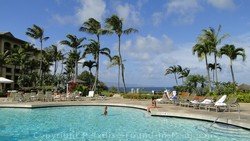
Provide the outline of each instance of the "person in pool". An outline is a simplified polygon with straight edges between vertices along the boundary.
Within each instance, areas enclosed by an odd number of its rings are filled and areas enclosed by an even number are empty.
[[[108,107],[106,105],[104,108],[104,113],[102,114],[106,116],[108,113],[107,109],[108,111]]]
[[[147,107],[147,111],[150,112],[151,112],[150,109],[152,108],[156,108],[157,106],[156,105],[156,101],[154,97],[152,97],[151,105]]]

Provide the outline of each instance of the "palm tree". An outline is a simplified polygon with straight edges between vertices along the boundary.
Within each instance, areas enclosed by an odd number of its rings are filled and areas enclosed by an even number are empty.
[[[96,35],[97,39],[97,41],[96,45],[98,45],[98,50],[100,50],[100,35],[104,35],[112,33],[110,31],[102,28],[100,22],[93,18],[89,18],[86,22],[84,22],[82,26],[81,26],[79,30],[83,32],[86,32],[93,35]],[[97,65],[96,68],[95,80],[92,90],[95,90],[98,82],[99,70],[99,52],[95,55],[96,59],[95,57],[96,65]]]
[[[7,59],[9,55],[9,51],[4,51],[6,52],[0,52],[0,76],[2,76],[2,74],[3,66],[7,63]]]
[[[182,78],[182,83],[184,83],[183,77],[184,78],[188,77],[189,73],[190,73],[190,69],[186,68],[183,69],[183,70],[179,72],[180,74],[181,75],[177,78]]]
[[[121,19],[116,15],[112,15],[109,19],[108,17],[105,22],[106,22],[106,26],[110,29],[112,30],[117,34],[118,38],[118,49],[119,59],[120,57],[119,61],[121,62],[118,63],[119,67],[119,70],[123,71],[122,72],[122,77],[124,88],[124,93],[126,93],[126,87],[124,75],[124,65],[122,61],[123,61],[121,53],[121,36],[124,34],[128,34],[136,32],[137,32],[139,31],[133,28],[129,28],[124,30],[123,27],[123,20]],[[120,72],[117,73],[120,74]],[[117,78],[119,79],[119,77]],[[119,80],[117,81],[119,82]]]
[[[83,67],[88,67],[89,71],[89,72],[92,76],[92,72],[91,69],[94,67],[96,67],[96,62],[91,60],[87,61],[86,60],[83,64]]]
[[[203,36],[203,39],[207,41],[205,42],[208,42],[210,47],[211,47],[211,49],[214,54],[214,64],[217,64],[217,58],[218,52],[217,47],[222,41],[224,39],[229,36],[227,35],[229,34],[224,34],[221,36],[219,36],[221,30],[221,26],[220,24],[217,30],[213,29],[215,28],[210,27],[207,29],[203,29],[203,34],[200,36]],[[214,82],[218,82],[218,78],[217,67],[215,67],[215,75],[216,81]]]
[[[13,48],[12,47],[11,53],[12,51],[11,56],[10,54],[8,58],[7,56],[7,63],[14,65],[14,70],[15,70],[16,70],[16,67],[19,66],[20,66],[21,72],[22,70],[22,76],[25,71],[22,69],[26,67],[23,66],[27,65],[27,62],[29,62],[29,57],[31,57],[27,54],[27,50],[26,49],[29,44],[26,44],[24,45],[22,47],[16,46]],[[14,82],[15,83],[16,83],[16,79],[14,78]],[[16,71],[14,71],[14,76],[15,78],[15,73]]]
[[[204,94],[203,91],[203,89],[201,89],[201,92],[198,88],[198,86],[199,84],[201,88],[204,88],[206,84],[206,78],[204,76],[195,74],[196,75],[189,75],[186,80],[186,84],[191,92],[194,90],[197,94]]]
[[[58,68],[58,61],[62,59],[62,52],[57,49],[59,48],[55,45],[51,45],[49,48],[48,53],[51,55],[52,59],[53,63],[54,61],[54,69],[53,76],[56,77],[56,73]]]
[[[40,47],[41,51],[40,50],[41,56],[40,63],[40,67],[39,71],[40,69],[39,75],[40,81],[40,85],[41,85],[43,80],[42,79],[42,67],[43,53],[42,55],[43,51],[43,41],[45,41],[49,39],[49,37],[45,37],[44,34],[44,30],[40,27],[34,24],[33,27],[29,28],[27,28],[27,30],[26,35],[27,35],[34,39],[38,39],[40,43]]]
[[[120,93],[120,65],[121,67],[120,62],[121,64],[120,57],[117,55],[116,55],[112,57],[110,67],[117,66],[118,66],[118,74],[117,89],[118,93]]]
[[[72,48],[73,50],[76,54],[78,53],[77,50],[78,49],[82,47],[83,47],[82,42],[87,38],[77,38],[77,36],[69,34],[66,36],[69,40],[62,40],[60,43],[64,45],[66,45]],[[75,66],[74,64],[75,68],[75,72],[74,81],[76,81],[78,74],[78,62],[79,58],[75,58]]]
[[[196,52],[199,59],[200,58],[202,60],[204,56],[205,58],[206,67],[207,71],[207,75],[209,84],[209,92],[211,92],[211,83],[209,70],[208,65],[208,60],[207,56],[210,52],[210,49],[207,43],[205,42],[201,43],[197,43],[193,48],[193,54],[194,56]]]
[[[213,80],[214,81],[215,81],[214,78],[215,74],[214,76],[215,73],[215,70],[218,69],[221,71],[222,68],[221,67],[219,63],[218,62],[216,66],[215,63],[209,63],[208,66],[212,72],[213,74],[213,78],[212,76]]]
[[[177,75],[180,71],[181,70],[181,66],[177,65],[178,66],[173,65],[175,66],[170,66],[170,67],[166,69],[165,74],[166,75],[170,74],[174,74],[175,79],[176,83],[177,87],[178,86]]]
[[[224,55],[228,56],[230,60],[230,68],[232,77],[233,83],[235,83],[235,79],[233,69],[232,62],[237,59],[237,56],[242,56],[244,62],[246,58],[246,56],[244,48],[237,48],[233,45],[232,45],[227,44],[223,46],[220,50],[220,54],[221,56]]]
[[[91,54],[95,60],[96,64],[96,68],[99,68],[99,55],[101,54],[106,56],[111,60],[110,52],[109,48],[100,48],[100,46],[98,42],[94,40],[90,40],[90,43],[85,45],[86,48],[85,48],[83,56],[84,58],[87,54]],[[94,87],[93,85],[92,90],[95,90],[98,82],[98,80],[98,78],[96,78],[95,79],[96,82],[94,82]],[[98,70],[97,71],[98,73]],[[97,76],[98,77],[98,74]]]

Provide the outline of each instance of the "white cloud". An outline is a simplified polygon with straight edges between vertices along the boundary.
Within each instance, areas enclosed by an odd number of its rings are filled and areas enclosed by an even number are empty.
[[[106,12],[106,3],[102,0],[79,0],[80,5],[76,10],[76,11],[74,15],[63,15],[56,14],[52,15],[52,18],[60,24],[64,25],[67,24],[75,24],[80,25],[84,22],[88,20],[90,18],[94,18],[99,21],[102,21],[102,19]]]
[[[76,16],[78,20],[79,23],[81,24],[86,21],[86,20],[90,18],[94,18],[99,21],[101,21],[105,13],[106,3],[102,0],[80,0],[81,5],[82,6],[77,9],[77,11]]]
[[[139,25],[141,23],[140,16],[140,12],[137,10],[136,10],[135,6],[131,5],[127,3],[123,4],[124,5],[120,4],[116,5],[116,11],[119,17],[123,18],[125,23],[128,24],[128,23],[130,24]]]
[[[207,0],[207,2],[216,8],[221,9],[231,9],[235,8],[236,5],[235,4],[233,0]]]
[[[164,16],[162,12],[155,12],[154,14],[153,12],[152,18],[153,24],[154,26],[159,25],[162,21]]]
[[[56,14],[57,15],[52,15],[52,18],[60,24],[63,25],[70,24],[75,22],[75,18],[72,16],[66,16],[68,15],[64,16],[63,16]]]
[[[131,41],[127,41],[125,45],[122,45],[122,46],[128,55],[140,60],[148,61],[149,60],[156,55],[159,54],[166,52],[167,52],[172,49],[173,45],[173,42],[168,36],[164,35],[159,39],[150,35],[146,35],[148,36],[138,36],[136,40],[132,43]],[[136,46],[131,46],[134,45]]]
[[[190,24],[194,22],[195,15],[201,8],[201,6],[199,5],[197,0],[172,0],[166,5],[167,9],[167,15],[176,15],[177,20],[175,22],[179,24]]]

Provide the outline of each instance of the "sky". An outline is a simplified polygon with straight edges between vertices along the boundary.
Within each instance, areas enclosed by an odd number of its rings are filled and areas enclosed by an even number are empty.
[[[44,43],[45,48],[55,43],[64,53],[69,52],[70,48],[59,44],[60,40],[65,40],[67,34],[73,34],[79,37],[85,37],[89,39],[95,39],[97,37],[78,31],[83,22],[92,17],[100,21],[103,27],[105,26],[104,20],[114,14],[122,18],[124,23],[124,29],[132,27],[138,30],[138,33],[127,35],[123,35],[121,41],[121,49],[125,67],[125,79],[127,84],[139,86],[152,86],[167,87],[175,85],[174,76],[170,75],[165,76],[165,71],[169,66],[176,65],[180,65],[184,68],[186,67],[190,69],[192,74],[199,74],[206,75],[205,62],[199,60],[196,56],[192,54],[192,48],[197,41],[197,37],[202,33],[202,30],[211,27],[217,29],[220,24],[222,27],[220,35],[230,34],[218,47],[219,48],[226,44],[233,44],[237,47],[244,47],[247,57],[243,63],[241,56],[232,63],[237,83],[246,83],[250,84],[250,62],[249,58],[250,40],[250,8],[249,10],[250,1],[246,0],[24,0],[1,0],[0,11],[0,32],[8,31],[12,33],[15,37],[38,45],[38,42],[25,35],[27,28],[35,24],[43,28],[45,35],[51,38]],[[104,82],[113,83],[117,83],[117,67],[110,68],[108,59],[105,57],[101,57],[100,70],[100,80]],[[116,56],[117,52],[118,40],[116,35],[106,35],[101,37],[101,47],[107,47],[111,49],[111,54]],[[229,66],[229,60],[225,55],[217,61],[222,65],[222,71],[218,73],[219,81],[232,81]],[[82,68],[79,63],[79,73],[88,68]],[[213,63],[213,59],[211,55],[209,62]],[[89,55],[85,60],[92,59]],[[88,41],[83,42],[88,44]]]

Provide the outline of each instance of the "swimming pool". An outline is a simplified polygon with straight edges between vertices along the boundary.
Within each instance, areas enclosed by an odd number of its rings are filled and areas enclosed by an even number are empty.
[[[110,141],[118,141],[116,140],[125,141],[147,141],[154,140],[158,141],[173,140],[181,141],[186,140],[231,140],[250,140],[250,131],[230,126],[219,124],[215,124],[210,129],[211,122],[198,121],[185,119],[165,117],[151,117],[146,111],[131,108],[111,107],[108,108],[108,116],[104,116],[102,115],[104,107],[100,106],[75,106],[71,107],[57,107],[49,108],[27,109],[20,109],[8,108],[0,109],[0,140],[22,141],[37,140],[61,140],[69,141],[70,140],[103,141],[103,140]]]

